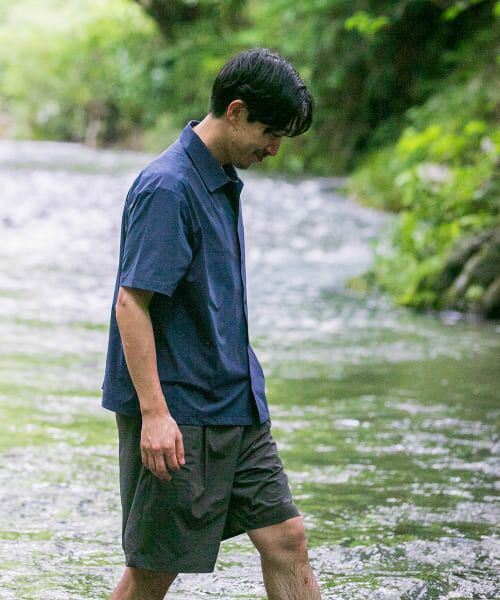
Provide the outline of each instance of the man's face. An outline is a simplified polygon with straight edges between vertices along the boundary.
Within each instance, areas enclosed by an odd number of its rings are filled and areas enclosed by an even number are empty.
[[[257,121],[249,123],[245,114],[236,127],[236,129],[231,131],[231,138],[229,144],[230,160],[236,168],[246,169],[253,164],[261,161],[268,156],[275,156],[277,153],[281,144],[282,134],[275,131],[269,126]]]

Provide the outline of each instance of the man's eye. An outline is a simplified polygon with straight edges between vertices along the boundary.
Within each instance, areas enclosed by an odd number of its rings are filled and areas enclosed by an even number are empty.
[[[277,138],[282,137],[283,134],[269,127],[264,130],[265,135],[266,134],[270,134],[275,137]]]

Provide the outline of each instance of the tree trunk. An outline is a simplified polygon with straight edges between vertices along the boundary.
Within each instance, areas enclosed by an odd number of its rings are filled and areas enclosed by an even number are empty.
[[[188,4],[182,0],[135,0],[157,23],[162,33],[167,39],[172,37],[174,26],[179,23],[186,23],[197,20],[201,15],[202,11],[199,3]]]

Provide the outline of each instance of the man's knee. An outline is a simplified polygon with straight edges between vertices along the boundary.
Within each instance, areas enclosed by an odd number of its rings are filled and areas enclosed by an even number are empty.
[[[272,526],[273,530],[263,543],[256,545],[263,559],[270,560],[307,560],[307,545],[305,531],[301,517],[297,517],[288,520],[276,526]]]
[[[278,537],[278,543],[281,549],[286,552],[297,553],[306,550],[307,548],[306,538],[304,526],[301,518],[298,517],[287,521],[283,525],[282,535]]]

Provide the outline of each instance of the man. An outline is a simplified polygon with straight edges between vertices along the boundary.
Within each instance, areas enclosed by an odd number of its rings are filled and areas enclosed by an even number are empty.
[[[270,600],[318,600],[319,590],[309,564],[303,523],[295,506],[271,433],[262,370],[248,340],[243,228],[239,196],[243,185],[234,168],[244,169],[278,152],[282,136],[296,136],[308,130],[312,119],[313,99],[291,64],[264,48],[240,52],[221,69],[213,85],[210,113],[199,123],[189,122],[178,140],[140,174],[127,195],[122,223],[120,257],[111,320],[102,406],[115,411],[119,435],[120,485],[123,513],[123,545],[127,566],[111,600],[162,600],[178,572],[212,572],[222,539],[246,532],[260,553],[265,586]]]

